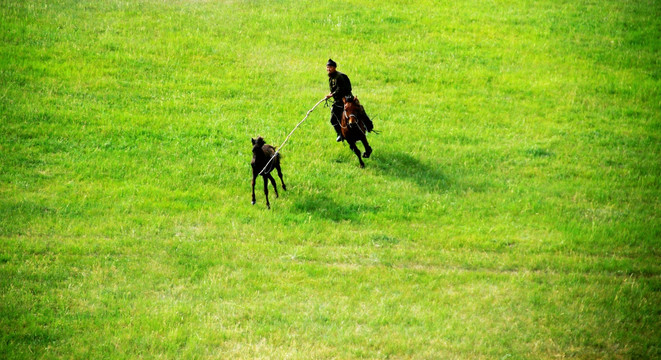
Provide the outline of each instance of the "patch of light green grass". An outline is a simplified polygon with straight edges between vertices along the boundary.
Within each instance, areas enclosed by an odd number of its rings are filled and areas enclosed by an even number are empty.
[[[3,1],[0,7],[0,324],[0,358],[416,358],[517,359],[658,357],[660,206],[659,6],[654,2],[525,1],[395,2],[389,4],[246,1],[38,1]],[[319,107],[291,138],[281,160],[288,191],[271,192],[272,211],[267,211],[260,178],[257,187],[257,205],[250,206],[250,138],[260,135],[277,146],[312,105],[328,92],[324,64],[329,57],[337,60],[382,134],[369,136],[375,152],[362,170],[347,145],[335,143],[326,108]]]

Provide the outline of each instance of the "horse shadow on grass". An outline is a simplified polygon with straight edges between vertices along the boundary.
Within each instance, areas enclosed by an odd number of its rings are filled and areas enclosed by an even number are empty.
[[[436,165],[432,163],[426,163],[406,153],[394,152],[381,152],[378,156],[373,156],[367,164],[364,176],[382,176],[411,182],[417,185],[423,192],[432,193],[441,193],[448,190],[452,186],[452,182],[443,172],[440,165]],[[357,198],[344,197],[344,201],[340,201],[331,196],[323,194],[315,195],[302,196],[293,203],[293,209],[300,214],[306,214],[317,218],[321,218],[336,222],[348,221],[359,222],[384,210],[384,206],[373,203],[367,204]],[[383,189],[375,185],[372,189],[364,189],[368,193],[380,194]]]
[[[376,207],[358,203],[341,203],[326,195],[319,195],[314,197],[310,196],[304,197],[294,203],[294,208],[297,212],[308,214],[317,218],[323,218],[334,222],[351,221],[359,221],[364,214],[371,214],[376,213],[380,210]]]
[[[437,193],[446,191],[452,186],[452,182],[443,171],[440,164],[426,163],[406,153],[383,151],[373,155],[372,160],[368,166],[387,176],[415,183],[420,188],[431,193]]]

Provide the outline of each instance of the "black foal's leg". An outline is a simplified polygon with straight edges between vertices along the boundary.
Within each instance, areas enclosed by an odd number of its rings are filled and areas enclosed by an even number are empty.
[[[264,191],[266,199],[266,204],[268,209],[270,209],[270,205],[268,197],[268,180],[266,176],[264,175],[262,175],[264,183]]]
[[[281,180],[283,190],[287,190],[284,182],[283,177],[281,170],[280,164],[278,163],[277,162],[275,166],[278,174],[278,175]]]
[[[357,147],[355,142],[354,142],[350,144],[350,146],[351,150],[355,153],[358,158],[360,165],[361,168],[364,168],[365,165],[361,158],[361,154],[359,149]]]
[[[275,180],[271,174],[269,172],[268,177],[269,179],[274,188],[275,194],[277,199],[279,196],[277,186]]]
[[[253,206],[256,202],[255,193],[255,182],[257,175],[258,177],[257,173],[253,172],[252,181],[252,204]]]
[[[368,142],[367,138],[365,137],[364,136],[361,140],[365,149],[365,151],[363,154],[363,158],[369,158],[372,152],[372,149]]]

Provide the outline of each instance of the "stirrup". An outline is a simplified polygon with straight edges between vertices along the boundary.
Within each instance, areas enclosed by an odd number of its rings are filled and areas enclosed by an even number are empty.
[[[337,140],[336,138],[336,142],[342,142],[344,139],[342,135],[338,135]]]

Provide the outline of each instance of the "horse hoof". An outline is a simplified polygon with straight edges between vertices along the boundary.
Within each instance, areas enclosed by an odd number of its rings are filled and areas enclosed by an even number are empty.
[[[287,191],[287,189],[285,185],[283,185],[283,190],[286,191]]]
[[[250,204],[255,205],[256,203],[256,201],[254,200],[250,202],[252,203]]]
[[[365,166],[364,162],[363,164],[362,162],[360,165],[360,168],[364,168]]]
[[[372,152],[372,150],[368,150],[370,151],[366,151],[363,155],[363,158],[369,158]]]

